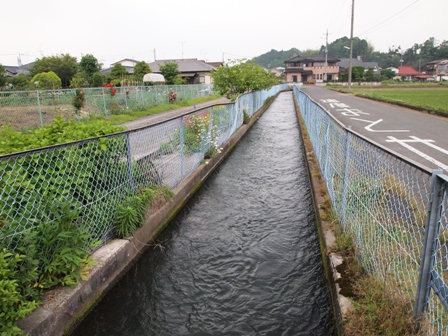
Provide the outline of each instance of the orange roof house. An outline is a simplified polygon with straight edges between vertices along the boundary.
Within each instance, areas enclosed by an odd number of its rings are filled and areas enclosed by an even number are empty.
[[[398,69],[398,76],[401,77],[406,77],[406,81],[411,81],[414,77],[422,75],[417,71],[410,66],[399,66]]]

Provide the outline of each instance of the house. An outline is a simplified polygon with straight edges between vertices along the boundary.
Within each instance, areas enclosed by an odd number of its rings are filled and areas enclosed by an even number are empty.
[[[443,80],[448,80],[448,59],[443,59],[441,60],[437,60],[430,62],[426,63],[425,70],[426,74],[431,75],[432,75],[434,79],[438,81]]]
[[[414,69],[410,66],[399,66],[398,69],[398,78],[402,78],[405,77],[404,81],[411,81],[421,75],[418,71]]]
[[[131,59],[127,59],[128,58],[112,63],[109,68],[104,69],[100,70],[100,73],[105,75],[111,72],[112,68],[117,64],[120,64],[124,66],[126,70],[127,73],[132,74],[134,73],[134,68],[137,63],[139,63],[139,61]]]
[[[211,84],[212,81],[210,73],[217,68],[201,60],[199,60],[195,59],[182,59],[160,60],[155,61],[149,64],[150,67],[153,73],[161,73],[159,68],[167,62],[173,62],[177,63],[180,77],[185,78],[188,84]]]
[[[326,62],[324,55],[316,55],[314,56],[303,56],[305,57],[297,56],[284,61],[285,67],[286,82],[290,83],[303,82],[311,82],[311,83],[338,80],[339,67],[337,64],[340,60],[336,58],[328,57]],[[325,80],[325,73],[327,77]]]
[[[34,62],[31,63],[18,66],[2,66],[5,68],[6,76],[7,77],[14,77],[18,75],[23,74],[27,75],[29,74],[29,70],[34,64]]]
[[[361,56],[357,56],[356,58],[352,58],[352,67],[359,66],[365,67],[364,68],[364,72],[367,72],[369,68],[373,69],[374,76],[375,75],[379,75],[381,74],[381,70],[377,62],[367,62],[363,61]],[[341,72],[345,72],[348,71],[350,60],[349,58],[342,58],[338,63]]]
[[[276,68],[268,70],[269,71],[275,74],[276,77],[279,77],[283,75],[285,71],[285,68],[283,67],[276,67]]]
[[[399,68],[393,67],[389,67],[385,69],[390,70],[394,72],[396,76],[397,75],[398,75],[399,70],[397,69]]]

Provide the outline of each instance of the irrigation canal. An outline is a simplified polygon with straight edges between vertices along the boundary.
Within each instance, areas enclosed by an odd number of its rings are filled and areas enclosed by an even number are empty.
[[[285,92],[280,95],[237,146],[232,154],[208,180],[159,237],[155,245],[151,246],[140,259],[92,311],[71,335],[264,335],[335,335],[335,330],[330,295],[325,281],[309,184],[291,92]]]

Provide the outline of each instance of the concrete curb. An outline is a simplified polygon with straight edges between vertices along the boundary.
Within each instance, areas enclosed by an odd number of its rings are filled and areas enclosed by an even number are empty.
[[[147,242],[153,240],[168,224],[210,175],[231,152],[239,141],[266,110],[278,94],[267,100],[266,104],[255,113],[248,124],[243,124],[222,147],[221,153],[202,164],[182,182],[179,186],[174,189],[175,196],[154,214],[148,214],[143,225],[130,238],[113,240],[92,254],[93,258],[98,264],[92,268],[87,281],[82,281],[74,288],[61,287],[46,292],[42,305],[22,320],[18,322],[18,326],[25,332],[33,336],[54,336],[65,335],[71,332],[76,326],[139,258],[148,246]]]
[[[306,139],[308,134],[301,116],[298,105],[294,98],[294,103],[298,120],[298,126],[301,132],[302,145],[303,149],[306,154],[306,160],[308,173],[315,211],[315,216],[316,224],[319,236],[321,251],[327,282],[331,294],[334,310],[335,324],[338,335],[343,335],[342,324],[345,317],[349,310],[354,308],[352,300],[340,294],[340,287],[337,281],[341,279],[341,275],[336,268],[344,262],[344,257],[338,253],[328,253],[328,249],[336,244],[336,238],[329,222],[322,220],[325,206],[323,200],[328,194],[325,183],[321,174],[320,169],[317,163],[311,143],[307,144]]]

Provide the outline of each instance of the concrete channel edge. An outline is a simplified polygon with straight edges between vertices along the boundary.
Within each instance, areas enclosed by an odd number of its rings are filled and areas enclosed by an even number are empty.
[[[143,225],[132,236],[125,239],[116,239],[109,242],[91,255],[97,264],[91,270],[88,276],[89,280],[79,282],[75,288],[65,287],[60,287],[46,292],[41,306],[18,322],[18,326],[27,334],[31,336],[53,336],[66,335],[72,332],[80,321],[90,312],[101,299],[139,258],[148,247],[150,242],[162,231],[228,155],[247,132],[277,97],[279,93],[267,99],[266,103],[253,115],[250,121],[239,128],[222,147],[221,153],[206,161],[202,164],[174,189],[174,197],[153,214],[148,214]]]
[[[329,249],[336,244],[336,239],[330,223],[326,220],[322,220],[328,208],[325,202],[331,203],[324,179],[323,178],[311,143],[309,140],[306,127],[301,115],[297,101],[294,98],[294,103],[298,121],[302,143],[302,147],[306,155],[306,163],[315,212],[315,220],[318,232],[321,252],[326,279],[331,294],[334,311],[335,324],[338,335],[343,335],[342,327],[344,319],[349,310],[354,308],[352,300],[340,293],[340,287],[337,281],[342,277],[336,268],[344,262],[344,258],[342,254],[333,252],[329,253]]]

